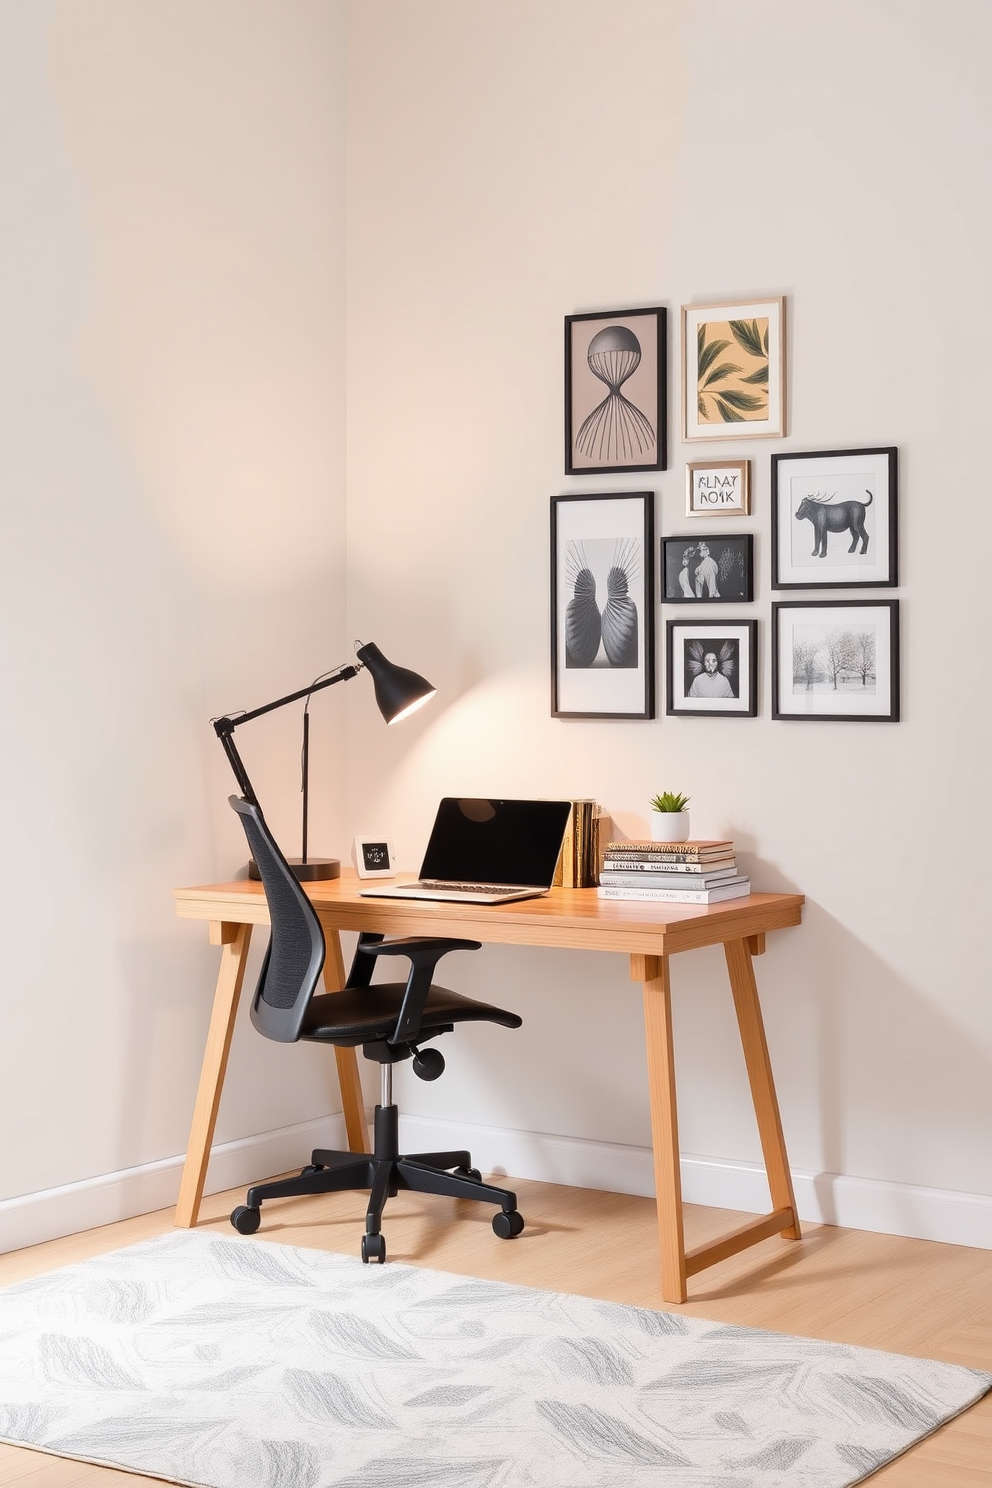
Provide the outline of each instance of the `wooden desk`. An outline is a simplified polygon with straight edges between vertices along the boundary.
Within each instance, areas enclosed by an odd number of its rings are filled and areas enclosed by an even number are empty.
[[[661,1259],[661,1293],[667,1303],[687,1300],[686,1278],[776,1233],[799,1240],[800,1230],[751,957],[764,951],[765,932],[800,924],[803,895],[759,894],[708,907],[603,901],[591,889],[555,889],[546,897],[496,906],[360,898],[358,877],[350,870],[339,879],[307,885],[328,940],[324,979],[328,990],[339,990],[345,979],[339,936],[340,930],[474,938],[483,942],[616,952],[629,955],[631,980],[642,983]],[[686,1253],[684,1242],[669,969],[670,955],[718,944],[724,948],[773,1206],[771,1213],[741,1226],[718,1241]],[[177,915],[209,922],[211,942],[221,947],[221,962],[175,1221],[181,1227],[196,1224],[253,925],[269,923],[262,885],[246,880],[176,890]],[[336,1053],[349,1146],[356,1151],[369,1150],[355,1050],[339,1048]]]

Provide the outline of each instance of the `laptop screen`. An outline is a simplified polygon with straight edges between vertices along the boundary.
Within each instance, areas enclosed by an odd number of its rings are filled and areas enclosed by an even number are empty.
[[[420,878],[484,883],[532,885],[546,888],[551,885],[571,807],[569,801],[511,800],[448,797],[440,803],[420,874]]]

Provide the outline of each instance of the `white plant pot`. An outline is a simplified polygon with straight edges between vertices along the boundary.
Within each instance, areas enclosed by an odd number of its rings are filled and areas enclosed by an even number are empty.
[[[652,841],[659,842],[677,843],[686,841],[689,836],[689,812],[684,810],[680,812],[666,812],[652,811],[650,823]]]

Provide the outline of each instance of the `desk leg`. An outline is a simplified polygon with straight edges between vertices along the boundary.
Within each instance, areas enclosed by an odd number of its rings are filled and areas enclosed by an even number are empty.
[[[790,1222],[778,1231],[784,1238],[801,1239],[801,1233],[779,1110],[756,985],[750,947],[744,939],[725,943],[726,961],[735,1004],[747,1070],[774,1211],[781,1214],[787,1211]]]
[[[211,924],[211,943],[221,943],[222,954],[206,1045],[174,1222],[177,1227],[193,1227],[196,1223],[204,1186],[218,1109],[243,981],[252,928],[250,924],[223,923],[217,926]]]
[[[677,1304],[687,1299],[687,1286],[674,1059],[669,958],[631,955],[631,979],[643,982],[644,1014],[655,1178],[661,1260],[661,1291],[663,1300]]]
[[[371,1151],[365,1117],[364,1103],[355,1048],[334,1047],[349,1150],[362,1153]],[[336,992],[344,987],[346,979],[339,934],[336,930],[325,928],[326,956],[323,974],[325,989],[329,992]]]

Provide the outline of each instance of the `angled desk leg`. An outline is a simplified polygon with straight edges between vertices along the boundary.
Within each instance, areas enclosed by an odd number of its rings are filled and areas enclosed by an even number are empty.
[[[631,980],[643,982],[644,1014],[654,1165],[661,1259],[661,1289],[663,1301],[684,1302],[687,1297],[687,1277],[684,1234],[670,986],[669,957],[644,956],[635,954],[630,957]]]
[[[196,1223],[201,1202],[220,1099],[243,981],[252,928],[250,924],[210,922],[210,943],[220,945],[222,953],[210,1022],[174,1222],[177,1227],[193,1227]]]
[[[334,1047],[348,1146],[351,1151],[361,1153],[370,1151],[363,1097],[355,1048]],[[328,992],[340,991],[345,985],[346,977],[338,931],[325,927],[326,958],[323,973],[324,985]]]
[[[785,1220],[777,1232],[785,1238],[801,1239],[801,1232],[777,1099],[752,962],[752,949],[747,940],[728,941],[724,948],[769,1187],[774,1212]]]

